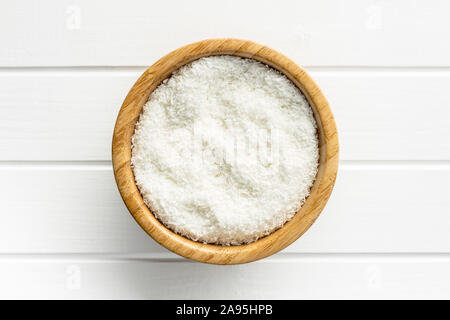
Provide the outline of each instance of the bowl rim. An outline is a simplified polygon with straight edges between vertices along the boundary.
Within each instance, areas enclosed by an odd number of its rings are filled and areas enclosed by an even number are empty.
[[[146,70],[131,88],[122,105],[115,124],[112,143],[112,160],[115,179],[122,198],[133,217],[152,238],[172,252],[195,261],[214,264],[238,264],[259,260],[282,250],[296,240],[310,227],[320,214],[332,192],[337,174],[339,148],[336,124],[328,102],[317,85],[305,71],[286,56],[266,46],[247,40],[228,38],[203,40],[180,47],[161,58]],[[197,242],[177,234],[162,224],[145,204],[136,184],[131,166],[131,139],[134,133],[135,126],[144,105],[152,91],[165,79],[182,66],[200,58],[214,55],[231,55],[254,59],[264,63],[278,70],[288,77],[304,94],[313,110],[318,127],[320,156],[317,176],[308,196],[300,210],[280,228],[268,235],[248,244],[226,246]]]

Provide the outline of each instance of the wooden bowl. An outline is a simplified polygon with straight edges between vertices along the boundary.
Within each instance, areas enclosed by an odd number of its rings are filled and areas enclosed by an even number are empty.
[[[115,126],[112,145],[112,156],[115,178],[122,197],[131,214],[144,230],[159,243],[175,253],[190,259],[202,262],[216,264],[235,264],[251,262],[271,255],[281,250],[296,240],[309,228],[319,215],[326,203],[333,189],[338,167],[338,138],[335,122],[327,101],[318,87],[305,71],[285,56],[267,47],[250,41],[234,39],[210,39],[187,45],[176,50],[163,57],[145,71],[130,90],[120,110]],[[166,227],[156,218],[145,204],[136,184],[131,166],[131,141],[138,118],[152,91],[178,68],[199,58],[213,55],[231,55],[254,59],[264,63],[282,72],[303,92],[313,110],[318,127],[320,156],[318,173],[309,195],[301,208],[289,222],[269,235],[249,244],[232,246],[225,246],[196,242],[175,233]]]

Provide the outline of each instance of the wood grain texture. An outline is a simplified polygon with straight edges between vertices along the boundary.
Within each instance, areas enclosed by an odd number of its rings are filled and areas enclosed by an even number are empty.
[[[338,165],[338,140],[335,122],[327,101],[315,83],[306,72],[285,56],[267,47],[247,40],[229,39],[211,39],[190,44],[173,51],[159,60],[144,72],[129,92],[120,110],[115,126],[112,147],[112,158],[115,177],[119,190],[126,205],[133,216],[145,231],[159,243],[179,255],[201,262],[220,264],[233,264],[250,262],[266,257],[283,249],[302,235],[318,217],[330,195],[336,178]],[[131,166],[131,141],[135,125],[143,106],[154,89],[174,71],[180,67],[201,57],[226,54],[234,55],[258,60],[284,73],[303,93],[308,100],[313,111],[318,127],[320,155],[318,173],[309,195],[302,207],[291,220],[282,227],[269,235],[249,244],[234,246],[224,246],[199,243],[176,234],[161,224],[146,206],[136,186]]]
[[[218,2],[205,0],[129,1],[125,4],[103,0],[35,0],[0,1],[0,17],[4,27],[0,31],[0,177],[0,298],[117,298],[284,299],[393,299],[450,299],[449,257],[450,247],[450,202],[447,191],[450,178],[449,118],[450,114],[450,35],[449,1],[299,0],[230,1]],[[132,219],[122,201],[115,185],[111,165],[110,142],[115,118],[126,93],[145,68],[128,66],[148,66],[170,50],[188,42],[213,37],[235,37],[252,39],[276,48],[305,67],[327,95],[339,128],[341,166],[333,194],[317,222],[298,240],[278,254],[259,262],[223,268],[190,262],[173,254],[153,241]]]
[[[157,243],[142,230],[129,213],[122,200],[115,184],[111,166],[79,164],[22,164],[0,165],[0,193],[2,197],[0,204],[0,254],[64,254],[81,253],[95,256],[107,253],[136,255],[141,253],[174,255]],[[420,252],[427,253],[450,252],[450,201],[447,184],[450,179],[450,164],[402,162],[398,163],[365,163],[349,164],[345,162],[340,164],[339,175],[333,193],[318,220],[302,237],[282,251],[292,253],[409,253]]]
[[[51,160],[62,161],[111,160],[110,142],[115,120],[124,96],[145,68],[96,69],[82,68],[78,69],[50,69],[0,70],[0,120],[0,161],[22,160]],[[448,143],[450,128],[447,120],[450,116],[450,70],[429,69],[425,70],[418,68],[407,69],[385,68],[380,70],[359,68],[309,68],[309,73],[325,93],[337,122],[340,140],[340,160],[450,160],[450,150]]]
[[[249,39],[266,44],[282,52],[304,66],[450,66],[449,19],[450,4],[447,0],[419,1],[400,0],[394,1],[352,0],[343,1],[323,0],[312,1],[302,0],[278,0],[275,6],[273,0],[231,0],[218,3],[206,0],[183,1],[179,0],[159,1],[128,0],[126,7],[122,2],[78,0],[44,0],[34,3],[24,0],[17,0],[12,3],[5,1],[0,2],[0,18],[3,24],[9,27],[0,29],[0,38],[5,45],[0,47],[0,66],[101,66],[149,65],[174,48],[201,39],[220,37],[231,37]]]
[[[289,256],[269,258],[262,262],[225,267],[188,262],[188,260],[172,259],[149,260],[142,258],[128,260],[111,257],[41,257],[37,256],[25,257],[18,256],[0,260],[0,298],[31,299],[223,299],[450,299],[450,279],[447,274],[450,267],[450,257],[446,255],[410,255],[402,256],[380,255],[311,255]]]

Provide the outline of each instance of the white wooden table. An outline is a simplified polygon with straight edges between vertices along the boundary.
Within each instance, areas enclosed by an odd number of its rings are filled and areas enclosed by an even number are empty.
[[[0,1],[0,298],[450,298],[450,58],[450,1],[419,1],[333,0],[307,1],[288,0],[222,1],[195,0],[186,1],[26,1]],[[121,201],[112,174],[110,148],[114,121],[126,93],[142,71],[164,54],[184,44],[211,37],[238,37],[266,44],[286,54],[309,71],[330,101],[339,129],[341,148],[341,162],[335,191],[320,218],[304,236],[284,251],[260,262],[237,266],[214,266],[194,263],[178,257],[158,245],[138,227]]]

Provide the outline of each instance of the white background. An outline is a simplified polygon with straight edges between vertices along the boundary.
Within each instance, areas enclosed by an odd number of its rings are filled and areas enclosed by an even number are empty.
[[[287,0],[231,1],[192,0],[188,1],[20,1],[0,2],[0,298],[450,298],[450,62],[450,1],[414,1],[336,0],[302,1]],[[304,236],[282,252],[262,261],[240,266],[214,266],[191,262],[173,254],[158,245],[139,228],[121,201],[112,174],[110,147],[115,118],[126,94],[141,73],[163,55],[182,45],[210,37],[239,37],[268,45],[290,57],[310,73],[328,97],[338,125],[341,148],[341,160],[337,183],[329,203],[318,220]]]

